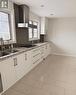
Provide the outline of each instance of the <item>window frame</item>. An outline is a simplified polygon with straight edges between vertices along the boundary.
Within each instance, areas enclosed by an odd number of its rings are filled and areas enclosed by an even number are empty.
[[[0,12],[4,13],[8,15],[9,26],[10,38],[11,39],[5,40],[4,41],[4,42],[12,40],[12,36],[11,25],[11,14],[8,12],[4,11],[0,11]]]
[[[37,37],[34,37],[34,29],[35,29],[37,28],[33,28],[33,37],[34,39],[38,39],[38,27],[37,30]]]
[[[38,40],[38,23],[37,21],[36,21],[29,20],[33,23],[29,25],[32,25],[28,27],[31,28],[32,28],[32,38],[27,37],[30,39],[28,40],[30,41],[34,40]],[[37,37],[34,37],[34,29],[37,29]],[[36,27],[37,25],[37,28],[34,28],[35,25],[33,24],[34,22],[37,23]],[[28,33],[29,33],[29,32],[28,31]]]
[[[29,33],[29,29],[31,28],[32,30],[32,37],[30,37],[32,38],[28,37],[30,41],[31,40],[33,39],[33,29],[31,27],[29,27],[28,32]],[[29,34],[28,34],[28,35],[29,35]]]

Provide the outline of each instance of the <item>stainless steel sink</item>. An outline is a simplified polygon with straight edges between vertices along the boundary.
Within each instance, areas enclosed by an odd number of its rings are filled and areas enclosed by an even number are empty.
[[[9,50],[9,53],[14,53],[19,51],[15,49],[14,49],[13,50]]]
[[[37,46],[38,45],[30,44],[28,45],[23,45],[20,47],[24,47],[29,48]]]
[[[7,52],[1,52],[0,55],[0,57],[11,54]]]
[[[0,53],[0,57],[8,55],[12,53],[15,53],[19,51],[17,50],[14,49],[14,50],[2,51]]]

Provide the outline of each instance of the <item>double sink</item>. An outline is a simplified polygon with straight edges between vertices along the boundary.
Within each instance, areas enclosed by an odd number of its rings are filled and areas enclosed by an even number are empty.
[[[14,50],[2,51],[0,53],[0,57],[2,57],[8,55],[12,53],[15,53],[19,51],[15,49]]]
[[[32,44],[28,44],[30,45],[23,45],[20,47],[31,48],[36,46],[38,45]]]

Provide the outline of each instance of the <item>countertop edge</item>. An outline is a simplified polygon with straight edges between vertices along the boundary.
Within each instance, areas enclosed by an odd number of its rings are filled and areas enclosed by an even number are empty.
[[[34,49],[42,46],[50,42],[43,42],[45,43],[40,43],[36,44],[37,46],[29,48],[26,48],[22,50],[19,50],[19,48],[15,48],[20,51],[16,52],[17,53],[12,53],[8,55],[1,57],[0,58],[0,62],[7,59],[8,58],[9,58],[13,57],[22,53],[27,52]],[[38,45],[39,44],[41,45]]]

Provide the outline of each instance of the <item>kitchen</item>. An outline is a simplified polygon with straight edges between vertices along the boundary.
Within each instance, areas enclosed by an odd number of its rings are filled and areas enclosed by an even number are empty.
[[[75,66],[76,60],[76,46],[75,42],[76,38],[76,29],[75,25],[76,23],[75,10],[71,13],[68,8],[74,9],[72,4],[72,8],[70,5],[72,1],[71,0],[70,4],[67,3],[68,9],[65,4],[66,4],[65,0],[63,4],[59,0],[58,4],[56,1],[52,1],[53,7],[51,4],[49,0],[45,1],[39,1],[37,0],[32,2],[31,0],[30,1],[22,0],[24,1],[6,0],[0,0],[0,94],[3,95],[76,95],[76,89],[75,82],[76,76],[75,78],[76,70],[76,64]],[[55,8],[55,4],[57,4],[56,10],[57,9],[59,13],[56,13],[57,11],[53,9],[50,9],[51,8]],[[63,12],[58,9],[59,8],[66,10]],[[50,15],[48,15],[49,13],[49,8],[50,10],[51,10]],[[76,4],[76,2],[73,1],[73,5]],[[65,6],[59,6],[60,3]],[[38,7],[37,5],[38,2]]]

